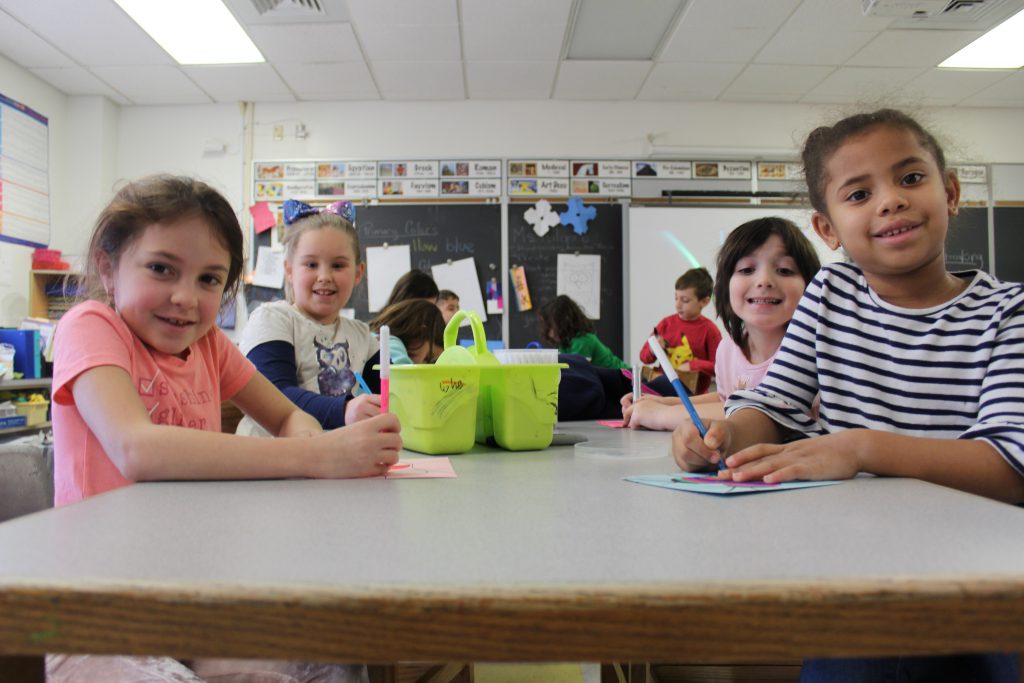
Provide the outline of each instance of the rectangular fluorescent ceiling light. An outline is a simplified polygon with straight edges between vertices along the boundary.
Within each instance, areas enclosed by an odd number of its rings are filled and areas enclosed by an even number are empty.
[[[1015,69],[1024,66],[1024,11],[1021,11],[968,45],[940,64],[939,68],[1009,69]]]
[[[641,2],[624,2],[620,0],[581,0],[575,19],[567,55],[568,60],[651,60],[661,44],[666,31],[673,27],[683,0],[645,0]]]
[[[265,61],[262,55],[238,22],[221,0],[114,0],[122,9],[167,52],[181,65],[193,65],[259,63]]]

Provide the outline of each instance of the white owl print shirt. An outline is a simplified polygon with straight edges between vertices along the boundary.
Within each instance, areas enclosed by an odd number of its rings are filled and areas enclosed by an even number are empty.
[[[310,319],[292,304],[285,300],[261,304],[250,316],[242,334],[240,349],[245,356],[254,348],[267,342],[283,341],[294,346],[297,372],[297,383],[301,388],[327,396],[339,396],[349,393],[356,383],[354,371],[361,371],[366,362],[376,349],[373,337],[367,325],[363,322],[342,317],[335,323],[324,325]],[[258,424],[252,423],[251,427],[259,430]],[[240,426],[239,433],[256,433],[243,431]]]

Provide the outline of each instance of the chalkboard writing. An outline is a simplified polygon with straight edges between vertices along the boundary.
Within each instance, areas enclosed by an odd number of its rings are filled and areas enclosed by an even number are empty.
[[[989,258],[988,217],[986,208],[961,208],[958,216],[951,218],[945,246],[945,262],[947,270],[954,271],[977,269],[992,273]]]
[[[997,247],[995,254],[995,276],[1003,281],[1024,282],[1024,234],[1024,207],[998,207],[994,207],[994,240]]]
[[[431,266],[473,257],[481,287],[493,277],[501,278],[501,205],[465,204],[438,205],[428,204],[404,204],[357,207],[356,222],[363,259],[367,247],[406,244],[410,246],[411,266],[430,273]],[[373,317],[368,310],[368,293],[365,279],[353,292],[348,306],[354,308],[357,319],[368,321]],[[501,340],[501,316],[489,315],[484,327],[488,340]],[[468,338],[468,333],[459,336]]]
[[[523,265],[534,310],[523,312],[516,311],[514,302],[508,297],[506,307],[509,311],[510,347],[521,348],[531,341],[540,341],[537,325],[536,309],[557,295],[557,260],[560,253],[594,254],[601,256],[601,319],[593,321],[596,335],[621,358],[623,351],[623,270],[622,207],[618,205],[596,205],[598,215],[588,223],[589,231],[582,235],[576,235],[570,227],[556,225],[545,236],[538,236],[523,216],[533,205],[523,204],[509,205],[508,261],[510,266]],[[554,212],[566,211],[566,205],[553,205]],[[510,282],[506,273],[505,282]]]

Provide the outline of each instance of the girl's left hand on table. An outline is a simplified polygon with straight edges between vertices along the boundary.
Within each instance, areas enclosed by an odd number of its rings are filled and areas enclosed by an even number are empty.
[[[804,439],[783,444],[758,444],[739,451],[729,456],[726,462],[734,481],[750,481],[763,480],[769,484],[795,480],[828,480],[853,478],[862,470],[859,453],[863,446],[867,430],[852,429],[837,433]]]

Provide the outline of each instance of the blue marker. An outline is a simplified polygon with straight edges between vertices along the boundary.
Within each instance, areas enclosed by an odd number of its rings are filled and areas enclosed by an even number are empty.
[[[359,372],[353,371],[356,379],[363,393],[368,394],[368,395],[373,393]]]
[[[691,401],[675,370],[669,361],[663,349],[654,335],[648,339],[648,345],[658,360],[661,367],[689,414],[692,421],[702,438],[706,436],[707,430]],[[726,469],[724,458],[720,458],[717,469],[722,470]]]

